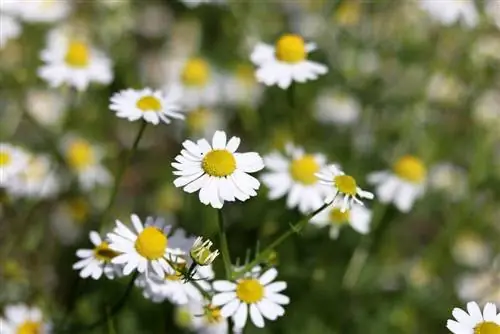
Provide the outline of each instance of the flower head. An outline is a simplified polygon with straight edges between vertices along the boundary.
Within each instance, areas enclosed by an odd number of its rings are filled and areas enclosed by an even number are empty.
[[[46,334],[50,333],[50,325],[43,320],[43,315],[40,309],[22,304],[17,304],[15,305],[6,305],[4,312],[4,318],[0,318],[0,328],[2,334],[30,334],[34,333],[39,334]]]
[[[336,202],[319,213],[310,220],[310,223],[318,227],[330,226],[329,231],[330,238],[335,239],[338,237],[341,228],[349,224],[353,229],[362,234],[368,234],[370,227],[370,223],[372,214],[370,210],[358,204],[354,204],[348,209],[342,212],[342,205],[340,202]]]
[[[258,68],[256,72],[257,80],[269,86],[276,85],[283,89],[287,88],[291,85],[292,81],[303,83],[307,81],[317,79],[319,75],[326,74],[328,70],[326,66],[307,60],[308,53],[316,49],[315,43],[306,43],[301,36],[293,34],[285,34],[279,38],[274,46],[261,43],[256,46],[251,55],[251,60]]]
[[[82,278],[86,278],[90,277],[95,280],[99,279],[102,275],[104,273],[108,279],[113,279],[118,271],[117,265],[112,264],[112,260],[121,253],[119,253],[111,249],[108,242],[103,240],[97,232],[91,231],[89,234],[90,239],[95,248],[91,249],[81,249],[77,250],[76,255],[81,259],[73,265],[73,269],[80,270],[80,275]]]
[[[0,187],[5,187],[10,181],[14,177],[22,171],[26,166],[29,160],[29,156],[24,150],[20,148],[7,143],[0,143]]]
[[[247,174],[261,170],[264,166],[261,157],[256,153],[235,153],[240,143],[240,138],[232,137],[227,141],[226,132],[218,131],[213,136],[212,145],[204,139],[199,140],[195,143],[189,140],[184,141],[183,146],[184,148],[172,164],[175,169],[174,174],[178,176],[174,181],[175,187],[182,187],[188,193],[199,191],[199,198],[202,203],[217,208],[222,208],[224,201],[245,201],[252,196],[256,196],[256,191],[260,186],[259,180]]]
[[[477,302],[469,302],[467,305],[467,312],[459,308],[454,308],[452,313],[453,313],[454,320],[447,320],[447,327],[453,334],[463,334],[467,333],[474,334],[496,334],[500,333],[500,314],[497,314],[497,309],[495,304],[491,303],[486,304],[482,313]]]
[[[190,255],[192,260],[197,264],[201,266],[205,266],[211,264],[219,254],[219,250],[212,251],[211,248],[213,244],[209,239],[205,240],[204,241],[202,237],[198,237],[195,241],[190,251]]]
[[[317,176],[323,184],[332,185],[335,191],[326,199],[326,203],[334,201],[336,202],[339,196],[343,197],[342,204],[340,211],[344,214],[355,202],[363,206],[363,202],[359,198],[373,199],[374,195],[370,192],[362,190],[357,184],[356,180],[351,176],[346,174],[335,165],[331,165],[322,172],[318,173]]]
[[[264,327],[264,317],[269,320],[275,320],[279,317],[284,315],[284,308],[280,305],[285,305],[289,303],[289,298],[281,293],[288,285],[283,281],[273,282],[279,273],[275,268],[270,268],[262,274],[260,267],[255,267],[251,272],[242,278],[234,282],[228,281],[215,281],[212,286],[217,293],[213,296],[212,305],[217,306],[221,306],[220,314],[224,317],[228,317],[232,316],[236,328],[243,328],[247,322],[248,312],[253,323],[260,328]]]

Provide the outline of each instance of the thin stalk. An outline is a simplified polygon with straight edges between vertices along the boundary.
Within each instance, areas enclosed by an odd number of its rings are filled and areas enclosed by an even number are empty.
[[[232,268],[230,255],[228,246],[226,233],[225,231],[224,220],[223,216],[222,209],[218,209],[218,223],[220,243],[221,251],[224,264],[224,268],[226,276],[226,279],[230,280],[232,275]]]
[[[262,251],[257,254],[253,261],[249,262],[241,269],[232,273],[232,279],[235,280],[242,277],[245,273],[249,271],[267,257],[268,253],[272,251],[284,241],[292,235],[301,231],[307,224],[311,218],[312,218],[334,202],[332,201],[321,206],[321,207],[305,217],[294,225],[291,225],[291,228],[275,240],[267,247]]]
[[[139,143],[144,133],[147,123],[143,121],[131,148],[128,152],[122,164],[120,165],[116,175],[113,187],[109,201],[101,216],[100,225],[106,220],[115,201],[119,188],[121,181],[130,162],[137,149]]]

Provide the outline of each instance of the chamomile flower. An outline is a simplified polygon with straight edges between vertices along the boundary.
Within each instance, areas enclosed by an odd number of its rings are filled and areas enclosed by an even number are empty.
[[[215,105],[220,99],[219,75],[212,66],[206,59],[199,57],[194,57],[176,61],[172,61],[171,70],[168,76],[170,80],[168,82],[174,82],[174,88],[182,90],[182,96],[179,101],[180,105],[187,109],[192,109],[200,107],[209,107]]]
[[[331,165],[316,175],[323,184],[333,186],[334,190],[328,198],[324,201],[327,203],[334,201],[335,204],[341,197],[342,204],[340,207],[340,212],[345,212],[356,203],[363,205],[362,198],[373,200],[374,196],[371,192],[362,190],[357,184],[356,180],[351,176],[346,174],[335,165]]]
[[[476,302],[469,302],[467,305],[467,312],[459,308],[454,308],[452,313],[454,318],[447,321],[447,327],[453,334],[495,334],[500,332],[500,314],[497,314],[497,308],[495,304],[491,303],[486,303],[482,312],[479,306]]]
[[[48,36],[46,48],[41,52],[41,58],[45,64],[38,69],[38,75],[52,87],[58,87],[64,84],[74,87],[79,91],[85,91],[90,83],[94,82],[102,84],[109,84],[113,78],[111,60],[102,52],[96,49],[84,38],[78,36],[71,32],[60,29],[51,31]]]
[[[401,212],[408,212],[412,207],[415,200],[422,196],[424,192],[427,175],[427,170],[423,162],[417,157],[409,155],[405,155],[397,160],[393,166],[393,171],[382,171],[374,172],[368,175],[368,182],[372,184],[376,185],[376,192],[377,196],[382,203],[393,203]]]
[[[67,105],[67,101],[60,92],[56,92],[51,90],[37,89],[32,89],[27,92],[25,104],[27,110],[30,114],[39,123],[44,126],[52,128],[56,128],[60,126],[65,115]]]
[[[104,154],[101,148],[92,144],[84,138],[71,135],[67,135],[62,142],[62,152],[69,166],[77,176],[81,187],[85,190],[91,190],[97,185],[106,185],[110,183],[112,178],[110,174],[101,163]]]
[[[14,0],[15,6],[14,10],[16,15],[18,15],[23,21],[37,23],[47,23],[61,21],[69,15],[71,11],[71,1],[45,0],[17,1]]]
[[[188,321],[187,326],[192,330],[199,334],[228,334],[228,324],[227,319],[221,316],[220,308],[203,302],[195,301],[191,301],[187,304],[176,309],[177,317],[178,318],[186,316]]]
[[[257,44],[251,55],[251,60],[258,68],[256,72],[256,77],[258,81],[268,86],[277,85],[282,89],[286,89],[295,81],[301,83],[308,81],[317,79],[319,75],[323,75],[328,72],[328,68],[324,65],[311,61],[307,59],[308,53],[316,49],[315,43],[306,43],[301,36],[292,34],[285,34],[277,41],[275,46],[262,43]]]
[[[21,26],[16,19],[10,16],[0,13],[0,21],[1,25],[0,34],[0,50],[6,45],[8,41],[12,39],[16,39],[20,35],[22,30]]]
[[[475,300],[484,303],[489,302],[500,303],[500,288],[497,283],[499,278],[498,270],[487,268],[489,269],[475,272],[468,272],[458,277],[458,279],[455,285],[458,297],[463,301]]]
[[[176,305],[184,305],[191,301],[195,301],[202,302],[203,296],[198,287],[206,291],[210,290],[211,286],[208,280],[214,279],[214,273],[211,266],[198,267],[193,275],[187,280],[179,270],[173,268],[169,265],[164,275],[160,276],[154,274],[147,277],[143,275],[137,280],[137,285],[143,288],[143,293],[144,297],[158,303],[167,300]],[[179,260],[174,264],[186,268],[187,264],[184,260]],[[196,287],[190,280],[196,281]]]
[[[448,26],[452,25],[457,22],[462,21],[467,27],[475,27],[479,22],[479,16],[473,0],[447,1],[423,0],[419,0],[420,7],[424,10],[436,20],[442,24]]]
[[[123,274],[128,275],[135,270],[148,276],[153,273],[161,277],[171,268],[167,262],[167,257],[169,254],[167,234],[171,226],[164,226],[163,219],[155,219],[149,216],[144,225],[136,214],[131,214],[131,220],[135,231],[131,230],[120,221],[116,219],[116,226],[112,232],[107,234],[110,249],[121,254],[110,260],[114,264],[123,265]]]
[[[256,106],[262,97],[263,92],[263,88],[256,80],[253,67],[249,64],[244,63],[242,64],[238,64],[231,73],[226,74],[223,81],[223,86],[224,102],[230,105],[252,107]]]
[[[369,231],[372,214],[370,210],[358,204],[354,204],[347,210],[343,212],[341,211],[342,207],[341,203],[337,202],[336,203],[322,211],[312,218],[311,218],[310,223],[318,227],[330,226],[329,231],[329,235],[331,239],[337,239],[341,228],[346,225],[350,225],[353,229],[362,234],[367,234]]]
[[[7,305],[4,310],[4,317],[0,319],[0,329],[2,334],[22,334],[27,333],[47,334],[51,332],[51,325],[44,321],[42,311],[35,307],[29,307],[23,304],[16,304],[14,305]]]
[[[327,89],[319,95],[316,101],[315,116],[320,122],[325,123],[337,124],[341,126],[345,126],[353,124],[359,119],[361,108],[358,101],[354,98],[344,93],[329,89]]]
[[[270,268],[262,274],[260,267],[255,267],[250,273],[235,282],[229,281],[215,281],[212,288],[217,292],[212,299],[212,305],[217,306],[222,306],[220,313],[223,317],[232,317],[236,328],[244,328],[249,314],[252,322],[259,328],[264,328],[264,318],[273,321],[279,317],[284,315],[285,311],[281,305],[285,305],[289,304],[289,298],[281,293],[287,286],[286,282],[281,281],[273,282],[279,273],[275,268]]]
[[[26,166],[29,160],[29,156],[24,150],[20,148],[7,143],[0,143],[0,187],[5,187],[12,177],[13,177],[22,171]]]
[[[130,121],[135,121],[141,119],[156,125],[162,122],[169,124],[172,118],[179,119],[185,118],[179,111],[179,106],[176,104],[179,97],[179,92],[171,91],[166,95],[160,91],[154,91],[150,88],[146,88],[141,90],[126,89],[114,94],[111,98],[109,108],[116,112],[117,117],[128,119]]]
[[[55,167],[48,157],[44,155],[40,155],[30,154],[30,156],[26,166],[10,180],[7,186],[7,192],[14,197],[41,198],[48,198],[56,194],[60,187],[60,183],[54,169]]]
[[[217,208],[222,208],[225,201],[233,201],[237,200],[244,201],[257,194],[256,190],[260,188],[260,182],[248,174],[261,170],[264,166],[262,159],[257,153],[235,153],[240,144],[240,137],[231,137],[228,142],[226,133],[222,131],[216,131],[212,140],[212,146],[206,139],[201,139],[195,142],[188,140],[183,142],[183,149],[172,164],[175,169],[174,175],[178,176],[174,181],[175,187],[183,187],[184,191],[191,193],[199,191],[199,198],[202,203]]]
[[[103,272],[108,279],[113,279],[118,272],[119,268],[110,261],[120,254],[110,248],[108,242],[102,239],[98,233],[92,230],[89,235],[91,241],[94,246],[92,249],[81,249],[77,250],[76,255],[81,259],[73,265],[73,269],[80,271],[80,277],[85,278],[90,277],[95,280],[99,279],[102,276]]]
[[[291,209],[297,207],[303,213],[308,213],[319,208],[324,202],[325,198],[329,196],[332,191],[329,187],[322,184],[316,175],[321,170],[326,167],[326,157],[320,154],[307,154],[302,148],[287,144],[285,147],[285,155],[278,152],[272,152],[264,157],[265,166],[271,171],[260,176],[262,181],[270,190],[268,197],[273,200],[282,197],[287,194],[287,207]]]
[[[64,201],[60,201],[51,215],[51,230],[56,237],[58,238],[60,243],[64,245],[72,245],[80,238],[85,231],[85,224],[88,220],[88,218],[92,209],[91,203],[81,197],[75,197]]]

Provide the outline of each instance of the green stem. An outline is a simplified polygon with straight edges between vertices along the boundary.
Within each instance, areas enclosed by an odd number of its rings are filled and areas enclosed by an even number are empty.
[[[254,260],[248,263],[241,269],[233,272],[231,278],[234,280],[241,278],[245,273],[249,271],[255,266],[262,262],[267,256],[273,250],[292,235],[301,231],[313,217],[330,205],[334,201],[327,203],[323,204],[321,207],[305,217],[294,225],[291,225],[291,228],[275,240],[265,249],[257,254]]]
[[[143,121],[140,128],[138,133],[131,148],[128,152],[123,162],[119,167],[114,183],[110,198],[107,205],[102,214],[100,224],[102,225],[103,222],[105,222],[115,201],[119,188],[122,179],[125,173],[126,169],[130,162],[133,156],[137,149],[139,143],[144,133],[147,123]]]
[[[230,256],[225,229],[223,216],[222,209],[218,209],[218,223],[220,243],[221,251],[224,264],[224,268],[226,276],[226,279],[230,279],[232,275],[232,268]]]

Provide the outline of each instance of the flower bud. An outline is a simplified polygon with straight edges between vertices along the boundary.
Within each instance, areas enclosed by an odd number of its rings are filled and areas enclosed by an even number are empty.
[[[211,264],[219,254],[219,250],[211,251],[210,247],[214,244],[209,240],[205,240],[204,241],[202,237],[198,237],[195,241],[190,251],[190,255],[193,261],[197,264],[201,266],[205,266]]]

